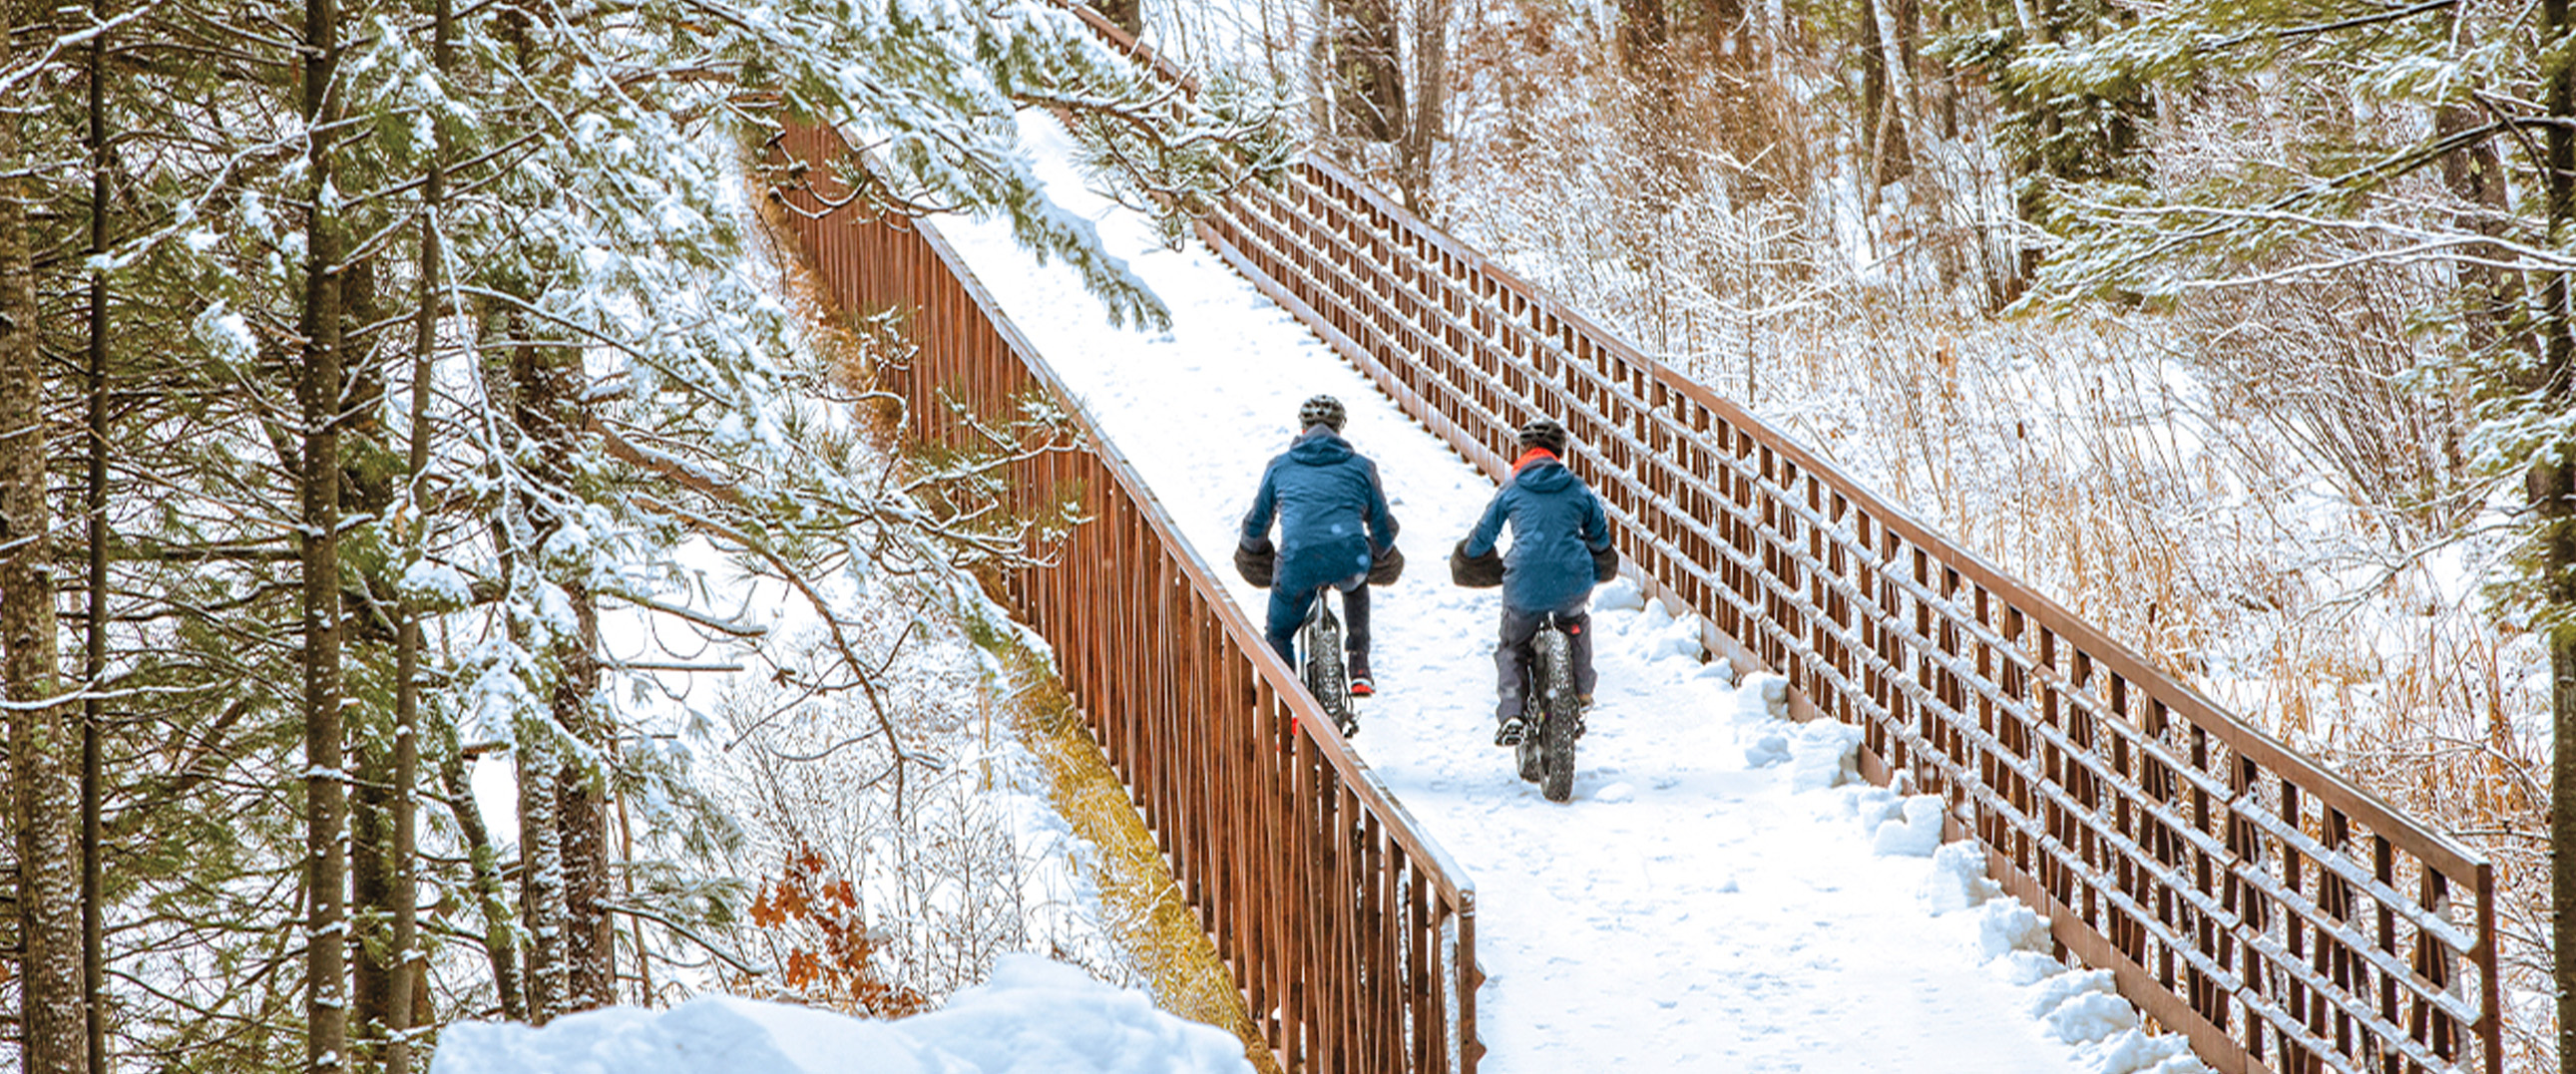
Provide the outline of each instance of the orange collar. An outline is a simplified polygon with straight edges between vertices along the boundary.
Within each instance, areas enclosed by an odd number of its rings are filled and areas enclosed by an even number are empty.
[[[1539,447],[1530,447],[1515,463],[1513,469],[1516,473],[1538,459],[1556,460],[1556,456],[1545,448]]]

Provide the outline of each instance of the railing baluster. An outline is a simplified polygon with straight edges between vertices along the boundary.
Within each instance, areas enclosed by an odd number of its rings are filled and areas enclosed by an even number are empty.
[[[920,351],[910,368],[879,371],[911,407],[917,435],[962,447],[971,417],[1008,418],[1016,398],[1038,393],[1072,416],[1080,445],[1038,453],[1013,468],[1012,504],[1024,509],[1078,489],[1083,515],[1048,569],[1032,567],[1002,581],[996,594],[1052,642],[1066,688],[1149,826],[1178,887],[1244,995],[1252,1023],[1286,1071],[1472,1072],[1483,1049],[1474,1034],[1473,886],[1363,767],[1184,539],[1145,486],[925,221],[889,222],[849,209],[818,217],[836,167],[854,166],[829,130],[799,127],[777,147],[812,162],[813,190],[785,192],[798,211],[794,225],[828,290],[848,309],[901,308]],[[1351,306],[1343,323],[1382,340],[1421,338],[1368,306]],[[1231,232],[1245,241],[1285,232],[1247,221]],[[1293,249],[1273,256],[1282,271],[1301,262]]]
[[[2274,742],[2051,601],[1908,517],[1741,408],[1667,369],[1326,162],[1307,160],[1291,168],[1280,196],[1252,186],[1216,208],[1199,230],[1211,247],[1383,384],[1413,416],[1499,478],[1520,423],[1544,413],[1577,430],[1576,470],[1611,503],[1620,546],[1654,593],[1695,609],[1730,656],[1791,677],[1793,712],[1861,724],[1868,772],[1904,772],[1965,806],[2002,882],[2046,912],[2068,956],[2113,969],[2127,995],[2222,1070],[2317,1068],[2325,1051],[2439,1071],[2500,1070],[2491,866],[2479,857]],[[2387,869],[2322,836],[2326,817],[2387,849]],[[2367,936],[2353,936],[2343,904],[2366,886],[2376,912]],[[2396,894],[2406,884],[2477,893],[2474,908],[2449,900]],[[2249,799],[2255,786],[2278,795],[2277,810]]]

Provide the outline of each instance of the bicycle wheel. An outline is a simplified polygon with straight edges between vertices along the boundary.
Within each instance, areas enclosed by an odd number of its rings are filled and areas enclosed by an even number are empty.
[[[1532,700],[1538,703],[1542,716],[1534,735],[1542,762],[1542,793],[1549,801],[1564,802],[1570,800],[1574,773],[1578,723],[1577,698],[1573,678],[1571,640],[1551,622],[1538,635],[1533,648],[1539,687]]]
[[[1326,595],[1319,593],[1314,607],[1301,631],[1302,659],[1301,673],[1308,689],[1345,737],[1355,734],[1356,726],[1351,709],[1347,669],[1343,661],[1343,642],[1340,624],[1329,608]]]

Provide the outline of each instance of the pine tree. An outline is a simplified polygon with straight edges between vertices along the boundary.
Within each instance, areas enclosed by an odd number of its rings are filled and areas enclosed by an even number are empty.
[[[905,2],[859,16],[819,1],[460,6],[339,0],[226,0],[123,8],[92,66],[74,42],[43,76],[96,94],[38,93],[4,118],[13,185],[0,210],[42,204],[41,221],[0,217],[0,308],[57,354],[93,353],[94,438],[1,457],[0,489],[96,488],[106,500],[82,528],[43,521],[57,548],[9,542],[6,564],[102,611],[96,645],[98,800],[106,1038],[119,1061],[178,1069],[270,1070],[416,1067],[407,1031],[468,1013],[537,1017],[617,998],[615,918],[674,922],[649,942],[693,945],[688,926],[738,913],[745,894],[708,865],[725,830],[683,762],[620,706],[635,676],[597,660],[596,609],[634,610],[741,645],[677,558],[683,542],[712,539],[770,577],[792,577],[842,622],[860,614],[836,574],[954,578],[961,567],[1022,556],[1033,529],[1064,522],[992,514],[992,467],[1009,452],[1060,449],[1052,431],[996,429],[997,452],[893,482],[822,410],[855,402],[806,353],[770,282],[748,271],[744,159],[787,117],[837,120],[877,151],[881,178],[861,194],[898,212],[959,207],[1007,216],[1024,240],[1075,267],[1122,322],[1157,323],[1161,306],[1076,220],[1047,203],[1007,119],[1023,105],[1062,108],[1094,142],[1105,179],[1171,225],[1280,158],[1259,99],[1175,102],[1061,12]],[[524,833],[519,863],[489,837],[467,787],[468,753],[514,755],[557,820]],[[49,733],[47,750],[10,743],[12,821],[28,765],[54,758],[54,812],[71,831],[72,710],[12,722],[13,737]],[[53,608],[12,573],[3,578],[11,689],[66,693],[61,651],[44,655],[50,686],[17,667],[63,624],[21,631],[18,617]],[[601,820],[622,795],[660,860],[617,862]],[[17,905],[59,910],[78,1011],[79,902],[71,888]],[[64,386],[0,362],[0,404]],[[422,765],[435,775],[423,799],[455,824],[417,824],[408,787]],[[455,919],[445,928],[412,919],[415,874]],[[836,666],[869,674],[880,654],[851,648]],[[69,845],[20,860],[78,863]]]
[[[33,184],[21,178],[33,156],[22,142],[22,115],[13,109],[0,113],[0,667],[4,665],[9,721],[10,813],[17,860],[16,888],[24,1066],[28,1074],[73,1074],[88,1070],[88,1031],[82,999],[83,936],[76,836],[80,737],[71,724],[78,709],[69,702],[57,633],[54,539],[46,469],[55,442],[44,413],[50,398],[39,348],[40,322],[26,209]],[[34,83],[40,68],[11,66],[12,5],[0,2],[0,74],[19,86]]]

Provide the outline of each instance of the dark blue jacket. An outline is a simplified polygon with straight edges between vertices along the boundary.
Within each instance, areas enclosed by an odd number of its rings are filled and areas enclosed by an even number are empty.
[[[1594,583],[1593,551],[1609,547],[1611,539],[1605,510],[1597,496],[1553,456],[1536,452],[1524,459],[1512,477],[1503,484],[1464,544],[1468,557],[1483,557],[1493,550],[1506,519],[1510,522],[1514,543],[1505,560],[1502,597],[1505,607],[1532,613],[1574,610],[1587,600]]]
[[[1250,546],[1266,539],[1275,514],[1280,530],[1273,587],[1293,594],[1367,574],[1376,551],[1392,546],[1398,531],[1373,462],[1355,452],[1348,442],[1323,425],[1308,429],[1266,467],[1256,497],[1242,524],[1240,542]]]

